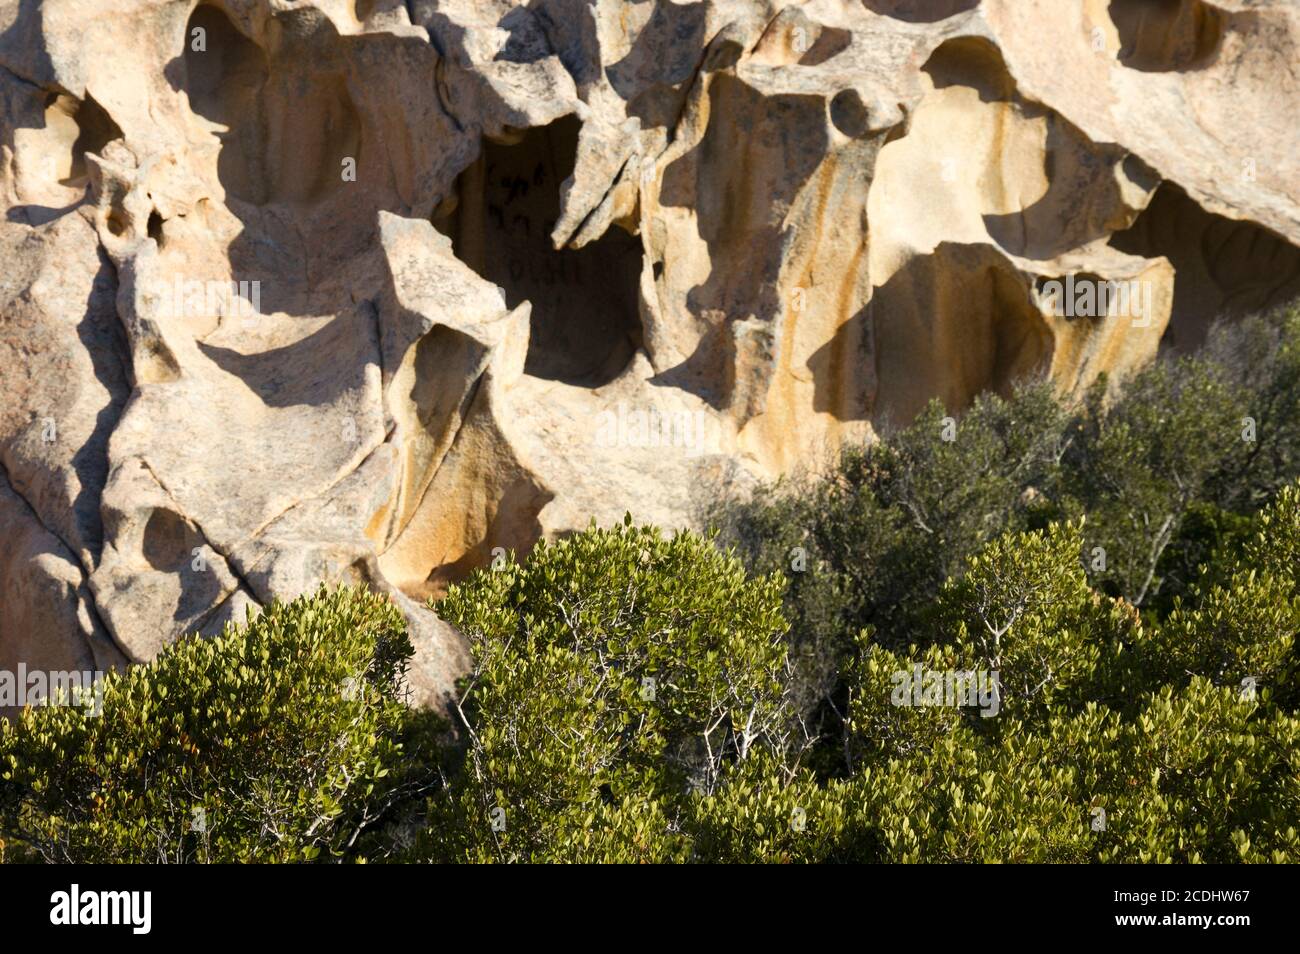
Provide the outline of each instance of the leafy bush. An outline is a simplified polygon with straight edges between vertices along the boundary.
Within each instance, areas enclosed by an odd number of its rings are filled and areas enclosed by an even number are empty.
[[[401,685],[411,648],[401,613],[385,598],[359,590],[345,589],[272,606],[245,627],[229,627],[216,639],[187,638],[166,648],[153,662],[105,677],[101,715],[81,707],[30,707],[13,723],[0,723],[0,831],[40,859],[65,862],[304,861],[341,854],[401,796],[418,788],[399,742],[406,714]]]
[[[509,560],[452,588],[438,610],[468,636],[476,658],[461,707],[467,741],[464,764],[445,797],[431,803],[432,828],[421,849],[436,857],[481,860],[665,860],[688,850],[681,833],[691,793],[712,794],[725,785],[731,767],[760,751],[785,752],[794,734],[784,695],[785,650],[779,576],[748,581],[741,565],[692,533],[665,538],[658,530],[625,526],[590,530],[553,544],[539,543],[525,564]]]
[[[1297,719],[1277,711],[1266,715],[1239,694],[1198,679],[1182,691],[1168,687],[1144,697],[1132,719],[1093,702],[1076,713],[1054,714],[1037,727],[1010,721],[994,743],[963,727],[936,734],[928,750],[863,765],[848,785],[867,825],[882,850],[859,860],[898,862],[1164,862],[1295,861],[1300,854],[1300,804],[1297,800]]]
[[[719,508],[710,517],[721,529],[721,544],[734,547],[754,572],[787,571],[790,581],[783,606],[791,624],[791,658],[797,675],[792,688],[794,702],[815,733],[830,738],[838,733],[846,700],[842,674],[857,651],[857,632],[870,626],[876,643],[893,648],[908,646],[925,626],[935,593],[971,553],[1004,530],[1042,524],[1042,505],[1025,489],[1046,483],[1062,455],[1066,418],[1047,384],[1024,388],[1014,405],[988,394],[979,398],[959,423],[955,440],[944,440],[949,423],[937,401],[891,440],[844,448],[831,474],[790,479],[760,490],[752,500]],[[822,770],[831,770],[838,746],[833,744],[817,760]]]
[[[1079,403],[1065,403],[1044,383],[1027,383],[1007,398],[983,394],[955,423],[936,401],[908,426],[870,445],[845,447],[827,469],[776,482],[743,501],[722,499],[709,515],[724,546],[734,547],[753,572],[785,571],[791,576],[783,607],[791,623],[792,700],[822,741],[810,762],[825,774],[845,771],[844,714],[848,702],[845,676],[863,649],[856,634],[870,628],[871,644],[897,651],[938,639],[935,597],[946,580],[961,575],[971,557],[1000,534],[1040,530],[1053,522],[1073,521],[1083,527],[1082,553],[1086,584],[1139,609],[1152,623],[1166,618],[1188,599],[1203,599],[1208,579],[1233,562],[1225,554],[1245,541],[1258,508],[1300,475],[1300,305],[1215,328],[1205,349],[1197,355],[1162,359],[1115,388],[1103,379]]]
[[[582,862],[1292,862],[1300,860],[1300,482],[1300,310],[1293,309],[1218,330],[1202,354],[1159,362],[1116,391],[1103,382],[1078,404],[1065,404],[1043,383],[976,401],[955,426],[936,403],[909,426],[870,446],[845,448],[827,473],[784,481],[718,510],[719,538],[631,526],[586,530],[454,585],[437,610],[469,637],[476,659],[457,708],[455,743],[439,749],[442,726],[401,704],[401,682],[409,647],[400,615],[383,599],[353,591],[319,592],[211,641],[184,640],[147,665],[107,680],[101,719],[69,707],[31,710],[0,732],[0,833],[27,854],[52,860],[310,860],[314,858]]]
[[[840,766],[829,772],[806,761],[806,737],[791,723],[790,694],[779,642],[779,576],[746,580],[736,561],[689,533],[666,539],[651,528],[588,531],[458,585],[443,607],[472,637],[480,662],[466,690],[465,724],[471,736],[462,768],[430,804],[416,856],[441,860],[798,862],[803,861],[1291,861],[1300,857],[1300,721],[1284,701],[1295,670],[1296,549],[1300,546],[1300,487],[1286,489],[1264,513],[1222,582],[1197,585],[1166,621],[1145,620],[1129,602],[1091,588],[1084,570],[1085,522],[1063,523],[998,536],[979,549],[941,587],[914,646],[892,650],[863,628],[844,676],[847,705]],[[900,674],[990,672],[997,677],[994,699],[921,702],[896,695]],[[651,700],[637,690],[650,670],[666,675]],[[769,713],[750,745],[740,741],[752,713]]]

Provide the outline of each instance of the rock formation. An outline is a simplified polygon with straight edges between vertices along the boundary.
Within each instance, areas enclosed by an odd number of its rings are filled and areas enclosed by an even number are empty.
[[[942,398],[950,408],[1044,368],[1066,393],[1201,339],[1211,315],[1258,308],[1300,292],[1300,8],[1290,0],[530,0],[0,0],[0,668],[101,669],[145,660],[186,631],[207,632],[326,580],[363,581],[393,595],[412,623],[417,698],[437,705],[466,661],[462,641],[423,601],[492,554],[624,514],[670,526],[688,523],[702,488],[765,480]],[[1134,299],[1075,309],[1072,288],[1133,290]]]

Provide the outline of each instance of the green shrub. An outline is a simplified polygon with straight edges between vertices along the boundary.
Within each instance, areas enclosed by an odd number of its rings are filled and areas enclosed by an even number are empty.
[[[1127,603],[1088,590],[1078,561],[1079,527],[1055,526],[1045,531],[1005,536],[971,558],[962,576],[946,585],[939,599],[947,634],[926,648],[900,656],[863,638],[863,653],[849,672],[853,786],[861,786],[867,827],[875,830],[884,861],[1286,861],[1296,859],[1300,826],[1298,722],[1278,701],[1272,688],[1292,686],[1295,565],[1283,577],[1237,572],[1228,586],[1214,585],[1196,611],[1177,610],[1163,625],[1145,624]],[[994,718],[968,707],[899,705],[889,697],[891,676],[918,665],[929,672],[999,669],[1002,692]],[[1280,538],[1279,556],[1288,552],[1297,526],[1297,492],[1290,488],[1258,521],[1272,530],[1255,538],[1257,547]],[[1258,677],[1257,692],[1240,685],[1242,672]],[[1267,575],[1280,569],[1254,554]]]
[[[1220,583],[1251,531],[1254,512],[1300,474],[1300,305],[1216,327],[1205,349],[1197,355],[1162,359],[1113,388],[1103,379],[1079,403],[1064,402],[1045,383],[1027,383],[1006,398],[984,394],[954,423],[935,401],[913,422],[869,445],[845,447],[823,472],[775,482],[744,500],[722,499],[709,514],[724,545],[734,546],[752,572],[786,571],[791,579],[782,601],[791,626],[792,702],[821,741],[809,762],[824,774],[848,771],[844,720],[849,690],[846,677],[865,647],[856,635],[870,629],[870,644],[900,653],[945,639],[936,596],[947,580],[960,578],[973,554],[1002,534],[1041,530],[1053,522],[1071,521],[1082,526],[1082,571],[1072,584],[1121,598],[1155,624],[1208,592],[1209,574]],[[1111,691],[1131,695],[1135,671],[1110,668]]]
[[[828,773],[806,763],[805,740],[788,721],[789,672],[782,664],[779,577],[747,580],[735,560],[689,533],[666,538],[653,528],[590,530],[454,587],[442,610],[470,635],[479,661],[466,689],[464,764],[430,806],[415,856],[439,860],[805,862],[1017,862],[1294,860],[1300,823],[1299,722],[1276,701],[1272,681],[1283,681],[1294,652],[1288,625],[1297,577],[1286,561],[1300,536],[1300,491],[1289,489],[1261,516],[1249,550],[1260,574],[1232,573],[1162,623],[1143,620],[1130,602],[1092,590],[1082,567],[1083,523],[1005,534],[986,543],[939,590],[920,645],[895,652],[862,630],[845,679],[848,703],[843,769]],[[898,676],[915,668],[942,673],[994,670],[999,679],[995,706],[899,703]],[[1249,696],[1235,680],[1242,667],[1260,673],[1259,694]],[[1194,664],[1215,669],[1220,683],[1181,670]],[[762,729],[748,745],[740,740],[753,712]],[[640,692],[648,672],[662,674],[652,699]]]
[[[919,631],[928,631],[935,593],[973,551],[1006,529],[1042,524],[1044,507],[1025,489],[1048,483],[1063,451],[1065,416],[1047,384],[1023,388],[1012,403],[993,395],[981,396],[962,418],[953,436],[943,408],[935,401],[910,426],[875,444],[845,447],[828,475],[811,474],[761,489],[750,502],[721,504],[711,515],[724,545],[734,546],[753,572],[787,571],[790,581],[783,605],[791,624],[792,700],[812,731],[828,742],[814,760],[823,771],[834,771],[846,698],[843,674],[858,650],[856,634],[869,627],[876,643],[898,650],[917,641]]]
[[[664,537],[657,529],[626,526],[589,530],[553,544],[539,543],[525,563],[509,560],[452,588],[438,610],[468,636],[477,661],[461,705],[467,742],[464,764],[444,797],[430,802],[431,826],[421,850],[432,857],[483,860],[664,860],[689,850],[682,834],[692,797],[710,795],[726,784],[733,766],[763,752],[784,752],[794,731],[784,695],[786,625],[779,612],[782,581],[778,576],[749,580],[738,562],[693,533]]]
[[[909,426],[870,446],[845,448],[827,473],[783,481],[718,511],[719,539],[630,525],[588,530],[501,563],[452,588],[437,610],[468,636],[476,660],[456,709],[457,742],[442,748],[441,724],[402,705],[402,676],[410,648],[400,614],[384,599],[348,590],[272,607],[256,621],[212,641],[183,640],[150,664],[106,680],[102,718],[71,708],[34,709],[0,730],[0,834],[23,856],[72,861],[376,859],[607,862],[1292,862],[1300,860],[1300,575],[1300,309],[1217,329],[1202,354],[1157,363],[1112,393],[1104,382],[1076,406],[1062,403],[1045,384],[978,399],[955,427],[936,403]],[[986,679],[975,694],[944,699],[904,690],[917,675]]]
[[[856,787],[836,779],[822,785],[807,769],[791,770],[767,752],[761,752],[742,763],[727,767],[725,782],[710,795],[692,798],[685,826],[693,842],[692,860],[710,863],[834,863],[870,860],[878,856],[877,834],[863,811],[864,804]]]
[[[402,616],[386,598],[358,590],[343,589],[272,606],[245,627],[230,626],[217,639],[186,638],[166,648],[153,662],[104,677],[102,715],[79,707],[29,707],[13,724],[0,724],[0,830],[40,859],[71,862],[302,861],[339,855],[405,793],[416,787],[399,742],[405,711],[401,685],[411,648]]]
[[[1251,532],[1235,534],[1242,542],[1236,547],[1219,547],[1215,569],[1189,588],[1186,601],[1178,598],[1164,623],[1151,629],[1138,647],[1146,667],[1165,681],[1179,686],[1199,675],[1219,686],[1238,687],[1248,678],[1261,687],[1268,685],[1280,705],[1292,712],[1300,699],[1299,672],[1296,656],[1296,635],[1300,628],[1300,588],[1297,583],[1297,569],[1300,565],[1300,484],[1283,488],[1275,501],[1250,522]]]

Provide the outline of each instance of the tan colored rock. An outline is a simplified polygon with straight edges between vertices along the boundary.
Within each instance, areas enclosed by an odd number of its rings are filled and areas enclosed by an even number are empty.
[[[18,678],[21,666],[47,673],[88,674],[89,679],[98,678],[98,674],[123,667],[126,660],[105,631],[96,612],[95,603],[84,582],[84,576],[73,557],[56,536],[43,527],[35,515],[0,472],[0,533],[5,542],[6,559],[0,566],[0,667],[26,690],[27,682]],[[0,704],[0,718],[13,716],[20,707]]]
[[[911,416],[932,396],[958,411],[978,393],[1045,370],[1066,393],[1137,368],[1162,348],[1194,347],[1212,315],[1258,309],[1300,292],[1300,88],[1294,75],[1300,10],[1283,0],[811,0],[807,2],[566,0],[203,0],[0,0],[0,522],[0,666],[142,662],[185,631],[207,632],[330,580],[363,583],[390,594],[410,620],[417,651],[411,686],[418,701],[441,706],[466,663],[464,640],[420,602],[498,552],[631,514],[667,526],[689,525],[713,487],[742,489]]]

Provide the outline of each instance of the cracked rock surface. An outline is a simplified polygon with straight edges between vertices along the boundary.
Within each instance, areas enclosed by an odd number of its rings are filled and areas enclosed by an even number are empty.
[[[207,633],[326,581],[363,582],[393,596],[413,626],[415,699],[439,706],[467,662],[463,641],[424,601],[496,552],[621,517],[686,526],[708,487],[747,487],[913,415],[933,396],[954,409],[1044,367],[1064,393],[1141,366],[1161,348],[1193,348],[1213,315],[1258,309],[1300,293],[1300,6],[1291,0],[700,0],[0,0],[0,668],[101,669],[147,660],[184,632]],[[1142,314],[1061,316],[1049,289],[1064,280],[1132,284],[1146,293]]]

